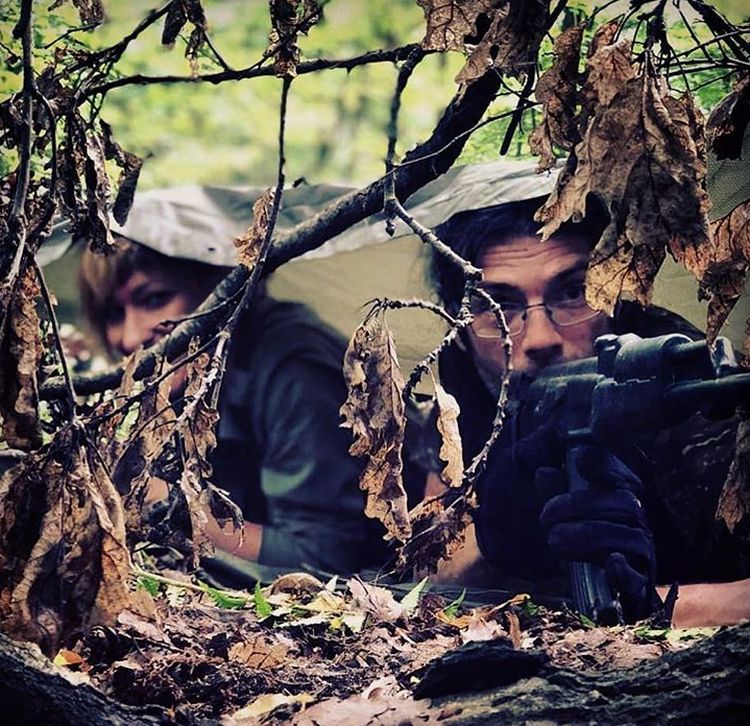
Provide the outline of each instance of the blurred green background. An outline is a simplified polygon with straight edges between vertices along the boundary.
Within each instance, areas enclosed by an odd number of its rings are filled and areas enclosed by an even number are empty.
[[[183,83],[120,87],[109,92],[100,115],[113,126],[115,137],[126,148],[147,158],[141,177],[141,189],[188,183],[230,184],[235,183],[269,184],[275,179],[280,81],[272,77],[215,84]],[[347,71],[335,70],[300,76],[294,81],[290,95],[287,134],[287,180],[304,177],[308,182],[364,183],[381,174],[387,141],[385,131],[397,71],[393,64],[382,63]],[[304,58],[349,58],[377,48],[391,48],[422,40],[425,26],[423,12],[414,0],[330,0],[325,7],[323,21],[300,40]],[[404,95],[399,130],[400,155],[429,134],[456,88],[453,78],[464,62],[461,53],[428,56],[415,71]],[[267,0],[203,0],[211,39],[231,68],[240,69],[252,65],[266,48],[270,24]],[[160,45],[162,19],[133,42],[115,68],[116,75],[191,75],[184,51],[191,26],[187,25],[172,49]],[[108,19],[99,29],[73,35],[89,48],[105,47],[124,37],[151,9],[161,6],[152,0],[103,0]],[[75,9],[70,2],[48,12],[48,3],[36,2],[35,7],[37,67],[42,68],[56,47],[44,47],[71,27],[80,25]],[[20,7],[17,0],[0,0],[0,48],[6,51],[0,74],[0,98],[20,89],[19,45],[10,35]],[[503,120],[481,128],[471,138],[460,161],[467,162],[495,159],[508,122]],[[728,78],[697,89],[700,100],[708,108],[730,87]],[[524,138],[534,126],[536,111],[527,113],[520,134],[511,146],[510,157],[527,154]],[[692,42],[678,11],[668,3],[672,41]],[[601,4],[571,0],[561,20],[568,25]],[[747,11],[745,0],[723,0],[714,4],[737,23]],[[508,93],[494,104],[492,113],[513,108],[516,99]],[[708,37],[684,1],[680,5],[700,38]],[[203,73],[221,69],[205,52],[197,67]],[[601,17],[614,16],[629,9],[625,0],[609,6]],[[705,74],[693,78],[694,87],[721,74]],[[542,60],[549,63],[551,44],[547,38]],[[510,89],[519,89],[517,81],[509,80]]]

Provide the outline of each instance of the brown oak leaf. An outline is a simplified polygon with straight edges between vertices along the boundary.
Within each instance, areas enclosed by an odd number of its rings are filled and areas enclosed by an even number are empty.
[[[513,76],[532,73],[535,69],[537,56],[541,41],[547,29],[548,11],[549,3],[545,0],[510,0],[500,4],[493,10],[488,27],[456,78],[457,83],[467,85],[480,78],[491,68]]]
[[[368,456],[368,460],[360,479],[360,486],[367,494],[365,515],[381,520],[391,536],[403,542],[412,534],[408,516],[407,500],[402,477],[402,451],[406,421],[402,396],[404,380],[398,361],[393,337],[386,323],[384,310],[376,306],[354,333],[346,352],[344,362],[344,374],[348,389],[347,399],[341,408],[345,427],[352,429],[354,440],[349,450],[355,456]]]
[[[252,269],[258,261],[268,228],[271,209],[274,201],[275,188],[271,187],[264,192],[253,204],[252,223],[244,235],[239,236],[234,240],[234,244],[237,249],[237,262],[248,269]]]
[[[557,188],[536,215],[543,224],[542,237],[547,240],[566,220],[583,218],[588,194],[595,194],[606,204],[611,220],[592,253],[587,276],[587,300],[591,306],[611,314],[618,299],[627,292],[644,304],[649,303],[654,278],[667,251],[699,276],[697,267],[690,262],[709,244],[708,234],[705,151],[699,114],[689,95],[674,99],[663,81],[644,68],[627,67],[623,61],[625,50],[621,44],[601,46],[589,60],[588,97],[592,104],[581,142],[576,147],[558,181]]]
[[[529,138],[529,143],[532,153],[540,156],[538,170],[542,171],[554,168],[556,161],[553,149],[553,144],[570,151],[580,139],[576,122],[577,86],[579,59],[584,26],[578,25],[567,29],[559,35],[554,44],[555,59],[551,67],[539,77],[535,91],[536,99],[543,104],[542,121]]]
[[[104,19],[104,9],[102,0],[69,0],[78,11],[81,23],[85,26],[95,26],[101,24]],[[53,10],[69,1],[67,0],[56,0],[53,4],[48,7],[48,12]]]

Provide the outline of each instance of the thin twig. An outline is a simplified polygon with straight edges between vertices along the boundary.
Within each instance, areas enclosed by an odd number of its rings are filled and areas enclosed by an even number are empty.
[[[27,240],[25,220],[25,209],[30,181],[34,106],[33,101],[35,86],[32,59],[33,48],[32,41],[32,12],[33,0],[22,0],[21,11],[18,23],[13,30],[14,37],[20,37],[22,41],[23,57],[22,116],[19,164],[17,169],[13,203],[8,222],[9,238],[17,244],[12,256],[9,271],[1,270],[0,278],[13,285],[18,274],[25,251]]]
[[[169,75],[153,76],[138,74],[106,82],[88,89],[81,97],[82,102],[95,95],[106,93],[116,88],[132,85],[169,84],[205,82],[216,84],[232,80],[243,80],[253,78],[274,76],[275,72],[272,66],[261,66],[271,56],[265,56],[259,62],[247,68],[231,71],[224,71],[194,76]],[[297,65],[297,76],[332,69],[350,70],[357,67],[373,63],[391,62],[405,60],[413,49],[420,46],[411,44],[396,49],[372,51],[350,59],[316,59],[302,62]]]
[[[58,357],[62,367],[66,390],[65,400],[68,418],[68,422],[72,422],[75,415],[75,394],[71,376],[64,349],[58,323],[48,288],[43,274],[41,269],[32,256],[30,262],[38,279],[42,299],[47,310],[52,329],[52,333]]]

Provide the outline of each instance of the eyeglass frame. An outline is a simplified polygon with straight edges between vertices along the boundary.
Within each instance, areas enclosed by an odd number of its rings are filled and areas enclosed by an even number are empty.
[[[510,332],[510,325],[508,325],[508,333],[511,338],[517,337],[524,333],[527,327],[529,311],[536,308],[544,308],[548,318],[556,327],[561,328],[573,327],[593,319],[602,314],[602,311],[591,309],[585,301],[580,307],[582,308],[588,308],[591,314],[573,322],[565,323],[558,323],[554,316],[557,311],[551,307],[551,303],[545,301],[531,305],[518,305],[518,309],[521,314],[521,328],[516,332]],[[473,321],[474,334],[479,338],[486,340],[502,339],[502,331],[497,322],[497,318],[491,309],[478,313],[472,313],[476,322],[477,315],[492,315],[496,325],[492,328],[484,328],[483,330],[492,331],[491,335],[484,334],[475,328]],[[504,314],[505,316],[505,309],[502,303],[497,303]],[[474,299],[483,300],[482,296]],[[515,307],[517,303],[511,304]]]

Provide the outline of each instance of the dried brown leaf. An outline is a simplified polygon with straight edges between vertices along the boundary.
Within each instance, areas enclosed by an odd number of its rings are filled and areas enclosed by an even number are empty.
[[[125,537],[124,515],[120,499],[111,481],[99,463],[82,430],[71,426],[60,431],[50,445],[40,452],[29,455],[21,465],[0,480],[0,544],[3,551],[0,584],[0,618],[4,630],[15,637],[29,639],[40,644],[47,654],[54,653],[61,641],[94,624],[114,624],[118,613],[129,604],[127,581],[131,568]]]
[[[446,464],[440,475],[443,482],[450,487],[459,487],[462,483],[464,470],[462,444],[458,424],[458,418],[460,410],[457,400],[442,387],[438,382],[434,380],[436,406],[437,410],[437,428],[442,440],[439,456]]]
[[[496,7],[492,12],[489,27],[480,40],[455,79],[457,83],[467,85],[480,78],[491,68],[513,76],[530,73],[535,69],[538,50],[547,28],[548,12],[549,3],[545,0],[512,0]]]
[[[592,254],[587,277],[587,299],[592,306],[611,314],[618,299],[626,292],[644,304],[649,302],[654,278],[667,251],[690,268],[690,262],[708,243],[708,234],[705,153],[699,115],[690,97],[673,98],[662,80],[625,62],[625,48],[615,45],[601,45],[589,61],[588,96],[592,104],[583,137],[560,177],[555,191],[537,214],[537,219],[545,224],[541,233],[546,240],[565,221],[584,217],[587,194],[596,194],[606,205],[612,219]]]
[[[39,318],[35,307],[41,293],[35,268],[29,265],[21,275],[17,289],[9,307],[5,330],[0,349],[0,418],[2,422],[2,438],[12,448],[27,450],[39,447],[42,441],[38,409],[38,371],[43,352]]]
[[[536,85],[535,92],[536,99],[543,104],[542,121],[529,138],[529,143],[532,153],[540,155],[539,172],[555,167],[556,159],[553,149],[553,144],[569,151],[580,141],[576,119],[578,67],[584,26],[578,25],[565,30],[556,39],[554,45],[555,58],[551,67],[541,75]]]
[[[353,577],[346,583],[351,594],[354,606],[371,615],[376,621],[385,622],[395,622],[407,618],[407,611],[401,604],[396,601],[391,591],[363,581],[358,577]]]
[[[407,499],[402,477],[402,450],[406,423],[403,398],[404,380],[398,361],[394,340],[386,322],[384,309],[374,309],[355,332],[345,353],[344,374],[348,388],[348,398],[340,409],[344,419],[343,426],[352,429],[354,440],[350,448],[350,454],[369,457],[360,479],[360,486],[367,494],[366,515],[380,520],[391,536],[403,542],[412,534],[408,516]]]
[[[737,159],[741,157],[745,130],[750,120],[750,74],[746,74],[738,80],[732,92],[722,99],[710,114],[706,124],[706,134],[709,147],[718,159]]]
[[[747,525],[750,521],[750,418],[741,418],[737,430],[735,455],[726,479],[717,508],[716,517],[724,521],[729,531],[733,533],[737,530],[747,532]]]
[[[442,51],[463,51],[466,43],[474,41],[481,35],[478,24],[486,24],[493,11],[495,0],[417,0],[417,5],[423,8],[426,22],[426,33],[421,44],[423,49]]]
[[[237,249],[237,263],[251,270],[258,261],[262,246],[267,234],[270,215],[274,199],[275,189],[271,187],[265,191],[263,195],[253,203],[253,222],[244,235],[239,236],[234,240],[234,244]]]
[[[415,507],[410,513],[413,532],[411,539],[404,544],[399,552],[398,569],[404,571],[411,567],[419,572],[436,572],[440,560],[449,560],[465,541],[467,527],[472,523],[472,513],[477,507],[476,496],[472,493],[459,496],[447,507],[443,499],[431,499],[425,500]]]
[[[701,296],[710,300],[707,315],[707,340],[713,341],[732,310],[744,292],[746,279],[750,270],[750,202],[746,202],[734,208],[728,215],[711,223],[712,245],[705,249],[697,250],[701,256],[692,263],[700,276],[700,286]]]
[[[102,0],[57,0],[48,8],[48,12],[53,10],[69,1],[78,11],[81,23],[86,26],[95,26],[102,23],[104,19],[104,9]]]
[[[99,134],[88,132],[85,136],[83,163],[84,178],[86,187],[86,217],[85,236],[90,242],[91,249],[96,252],[107,253],[113,251],[115,246],[109,223],[110,184],[105,161],[104,141]]]
[[[171,3],[166,16],[162,32],[161,43],[167,46],[172,46],[188,19],[185,3],[181,1]]]
[[[300,57],[300,51],[297,41],[299,33],[305,33],[322,18],[322,9],[318,0],[271,0],[269,4],[271,16],[272,30],[269,36],[270,45],[269,50],[274,54],[274,73],[280,77],[286,76],[295,77],[297,72],[296,68]]]
[[[105,121],[99,121],[102,129],[105,155],[107,159],[112,159],[117,163],[121,170],[117,185],[118,189],[112,212],[115,221],[121,225],[125,224],[132,205],[140,173],[143,163],[143,159],[121,147],[114,139],[111,128]]]
[[[251,634],[244,640],[231,646],[228,652],[228,660],[242,663],[251,668],[263,670],[277,668],[285,663],[294,643],[286,638],[275,635],[268,635],[261,632]]]

